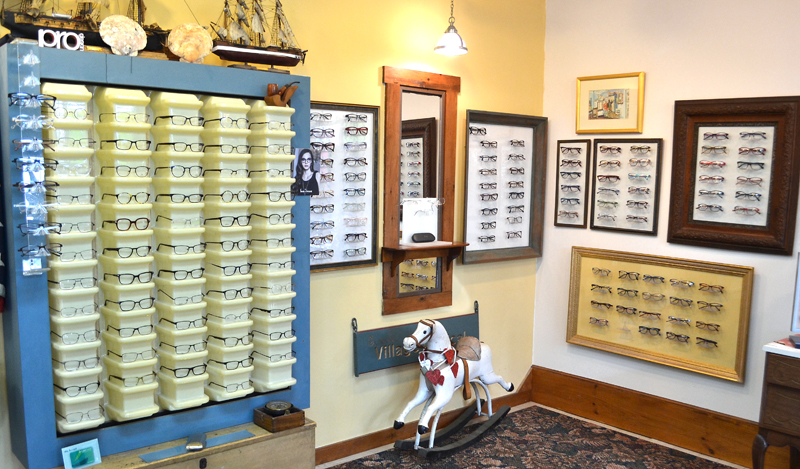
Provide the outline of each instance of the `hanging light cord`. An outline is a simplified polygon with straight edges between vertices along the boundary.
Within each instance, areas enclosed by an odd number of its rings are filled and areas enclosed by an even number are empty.
[[[452,26],[453,25],[455,21],[454,16],[454,0],[451,0],[451,14],[449,20],[450,25]]]

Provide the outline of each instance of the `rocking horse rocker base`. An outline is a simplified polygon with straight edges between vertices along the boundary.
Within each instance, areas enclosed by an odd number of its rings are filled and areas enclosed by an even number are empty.
[[[406,351],[420,350],[419,359],[421,371],[418,391],[395,421],[394,428],[398,429],[402,427],[409,412],[419,404],[424,404],[414,440],[400,440],[395,443],[395,448],[406,450],[417,450],[419,455],[431,459],[448,455],[476,442],[488,431],[500,422],[511,409],[506,405],[494,413],[488,385],[498,383],[508,392],[512,392],[515,385],[506,382],[494,372],[491,360],[491,349],[474,337],[464,337],[453,347],[447,332],[440,322],[426,319],[419,322],[414,333],[403,340],[403,346]],[[451,399],[455,391],[463,386],[464,400],[469,400],[471,389],[475,394],[475,402],[450,425],[437,432],[437,426],[442,410]],[[489,419],[468,435],[453,443],[438,447],[434,446],[435,438],[443,439],[456,433],[468,423],[474,415],[483,416],[479,388],[483,388]],[[429,431],[428,423],[432,420],[428,438],[421,437]]]

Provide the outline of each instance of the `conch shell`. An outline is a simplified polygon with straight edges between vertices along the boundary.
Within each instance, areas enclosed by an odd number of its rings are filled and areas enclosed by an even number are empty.
[[[100,35],[104,42],[111,47],[112,51],[115,55],[133,56],[137,56],[139,51],[145,48],[147,40],[145,32],[139,24],[127,17],[122,15],[112,15],[105,18],[100,25]]]
[[[210,54],[213,46],[213,41],[209,33],[201,26],[195,23],[184,23],[173,29],[168,36],[167,45],[170,51],[179,57],[181,61],[186,62],[199,64],[203,63],[204,57]]]

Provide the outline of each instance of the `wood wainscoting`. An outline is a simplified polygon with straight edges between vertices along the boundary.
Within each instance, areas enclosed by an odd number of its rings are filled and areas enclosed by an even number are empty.
[[[757,423],[617,386],[533,365],[516,392],[494,399],[495,406],[507,405],[512,406],[532,402],[673,445],[746,467],[752,467],[751,450],[753,440],[758,431]],[[417,424],[414,420],[399,430],[390,428],[316,449],[316,463],[321,464],[349,456],[414,436]],[[789,447],[770,447],[767,453],[765,469],[785,469],[789,467]],[[456,418],[464,409],[458,409],[443,414],[438,426],[443,427]]]

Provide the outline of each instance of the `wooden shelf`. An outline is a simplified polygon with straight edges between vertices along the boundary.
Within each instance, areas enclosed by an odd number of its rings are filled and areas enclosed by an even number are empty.
[[[440,257],[445,259],[445,267],[448,272],[454,260],[461,254],[464,247],[468,246],[468,243],[458,242],[454,242],[435,241],[430,243],[410,244],[405,244],[394,247],[383,246],[382,251],[382,262],[391,262],[391,277],[395,277],[399,264],[408,259],[415,259],[435,257]]]

